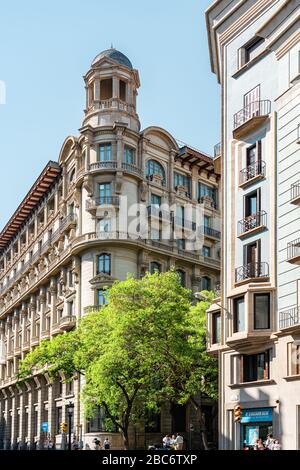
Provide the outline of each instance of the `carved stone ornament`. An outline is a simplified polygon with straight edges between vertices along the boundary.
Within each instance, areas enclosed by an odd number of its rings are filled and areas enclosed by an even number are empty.
[[[89,197],[92,197],[93,193],[93,182],[92,178],[88,175],[84,177],[83,183],[83,187],[87,192]]]
[[[106,286],[111,286],[116,279],[117,278],[114,278],[108,274],[104,273],[99,273],[93,278],[89,281],[93,289],[95,289]]]
[[[146,201],[148,189],[147,188],[147,184],[144,182],[143,181],[140,185],[139,189],[140,191],[140,197],[141,201]]]
[[[121,177],[116,176],[115,183],[115,190],[116,194],[121,194],[122,190],[122,187],[123,181]]]

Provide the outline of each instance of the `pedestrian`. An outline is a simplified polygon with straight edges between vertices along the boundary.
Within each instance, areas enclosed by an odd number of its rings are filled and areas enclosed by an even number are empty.
[[[74,437],[72,443],[72,450],[77,450],[79,449],[79,445],[77,440],[76,437]]]
[[[110,442],[108,438],[109,437],[106,437],[103,444],[104,450],[109,450],[110,448]]]
[[[274,441],[273,436],[272,434],[268,434],[267,437],[267,438],[264,444],[265,444],[266,449],[271,450],[273,450]]]
[[[163,447],[167,449],[170,449],[171,443],[171,435],[167,434],[163,439]]]
[[[274,442],[272,450],[281,450],[281,446],[278,439],[275,439]]]
[[[101,448],[101,440],[100,440],[97,438],[95,438],[93,442],[94,442],[94,450],[100,450]]]
[[[170,446],[174,449],[176,449],[176,436],[174,433],[171,438]]]
[[[265,450],[265,448],[263,442],[261,438],[257,439],[254,445],[254,450]]]
[[[176,439],[176,450],[181,450],[183,449],[183,445],[184,441],[183,436],[182,436],[178,433],[177,432]]]
[[[54,446],[54,443],[52,439],[51,438],[49,439],[48,448],[49,450],[53,450]]]

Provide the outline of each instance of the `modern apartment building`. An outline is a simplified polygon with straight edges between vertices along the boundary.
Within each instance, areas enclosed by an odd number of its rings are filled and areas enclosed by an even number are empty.
[[[164,271],[175,266],[183,284],[195,292],[202,289],[215,289],[219,281],[220,255],[219,197],[218,192],[219,174],[214,168],[214,159],[190,147],[181,145],[164,129],[153,126],[141,131],[136,105],[137,92],[140,85],[139,74],[126,56],[114,49],[109,49],[97,55],[85,77],[86,105],[82,126],[77,137],[66,137],[57,162],[49,162],[0,234],[0,447],[7,449],[24,448],[29,449],[43,446],[44,437],[49,436],[56,441],[57,449],[64,442],[60,427],[61,423],[67,423],[67,404],[73,404],[72,431],[82,445],[91,445],[95,437],[109,436],[113,448],[122,447],[119,433],[107,433],[102,409],[92,420],[86,421],[79,396],[83,385],[81,378],[66,384],[62,376],[60,381],[51,382],[47,375],[36,375],[22,384],[17,383],[18,362],[42,340],[75,328],[79,318],[106,303],[105,290],[117,279],[126,279],[128,272],[138,277],[144,275],[146,271]],[[174,431],[183,432],[188,445],[198,446],[199,430],[193,411],[187,407],[170,405],[143,427],[132,430],[131,445],[143,448],[149,443],[160,442],[162,435]],[[192,250],[185,235],[199,230],[203,241],[201,250]],[[198,227],[193,217],[193,210],[200,206],[203,212],[202,224]],[[209,416],[212,404],[204,401],[204,408]],[[144,210],[145,220],[140,224],[138,217]],[[209,417],[207,424],[211,429],[213,419]],[[169,226],[171,235],[163,236]],[[191,207],[191,217],[186,210]]]
[[[279,438],[284,449],[300,449],[300,278],[299,206],[300,198],[300,149],[299,140],[300,108],[300,0],[216,0],[206,12],[211,65],[221,86],[222,136],[220,155],[222,171],[222,265],[221,296],[208,312],[209,329],[208,348],[211,354],[218,355],[220,368],[219,431],[219,444],[221,449],[241,449],[244,444],[251,445],[257,437],[265,438],[268,432]],[[235,421],[235,406],[242,406],[241,421]]]

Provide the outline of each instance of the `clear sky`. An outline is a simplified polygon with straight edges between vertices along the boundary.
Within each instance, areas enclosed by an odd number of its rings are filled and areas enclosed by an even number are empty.
[[[69,134],[76,135],[81,125],[85,103],[84,83],[82,77],[88,70],[92,60],[99,52],[113,46],[125,54],[139,71],[141,82],[138,99],[138,111],[143,128],[153,124],[167,129],[174,137],[211,154],[214,146],[219,140],[219,86],[210,69],[204,11],[213,0],[54,0],[48,1],[32,0],[1,2],[0,53],[0,79],[6,83],[6,105],[0,105],[0,151],[2,179],[0,189],[0,228],[3,227],[49,160],[57,160],[62,143]]]

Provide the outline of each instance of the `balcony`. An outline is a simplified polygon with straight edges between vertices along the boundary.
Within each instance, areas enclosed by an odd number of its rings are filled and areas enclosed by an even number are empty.
[[[60,228],[59,226],[60,232],[62,232],[72,227],[75,227],[77,223],[77,218],[76,214],[72,213],[71,213],[66,217],[64,218],[60,224]]]
[[[258,161],[253,164],[248,166],[240,171],[240,187],[244,188],[245,187],[251,184],[253,184],[262,179],[265,178],[266,166],[265,162],[261,161]]]
[[[95,215],[98,208],[100,207],[113,206],[118,207],[120,202],[118,196],[104,196],[96,198],[91,198],[86,201],[86,210]]]
[[[287,248],[287,261],[291,263],[298,264],[300,264],[300,238],[288,243]]]
[[[252,282],[263,281],[269,279],[269,267],[268,263],[264,262],[251,262],[235,269],[235,283]]]
[[[300,180],[298,180],[298,181],[291,185],[291,196],[290,203],[292,204],[299,205],[300,203]]]
[[[297,325],[300,329],[300,307],[296,307],[283,311],[279,313],[279,326],[280,330],[284,329],[293,328]]]
[[[201,231],[201,233],[205,236],[218,240],[222,239],[221,238],[221,232],[210,227],[204,226],[202,226]]]
[[[98,161],[95,163],[91,163],[89,166],[89,171],[94,172],[92,171],[107,170],[116,170],[117,168],[117,161]]]
[[[221,174],[221,163],[222,149],[222,145],[223,144],[219,143],[214,146],[214,167],[215,171],[217,174]]]
[[[239,238],[243,238],[248,236],[253,235],[260,231],[265,229],[266,228],[267,220],[267,213],[264,211],[259,211],[258,213],[254,214],[251,215],[243,219],[238,222],[238,236]]]
[[[143,171],[139,168],[136,165],[124,162],[122,162],[122,169],[124,172],[132,174],[141,178],[143,178]]]
[[[99,312],[99,311],[101,307],[102,306],[94,305],[89,305],[91,306],[84,307],[84,313],[87,314],[91,313],[95,313]]]
[[[59,322],[60,329],[64,331],[67,331],[74,328],[76,324],[76,317],[73,315],[62,316]]]
[[[205,208],[210,209],[215,209],[217,208],[217,204],[216,203],[210,196],[206,195],[205,196],[201,196],[198,200],[199,205],[200,204],[203,204]]]
[[[254,101],[234,115],[233,132],[233,138],[238,139],[252,132],[260,126],[267,118],[271,111],[271,100],[261,100],[259,101]]]

